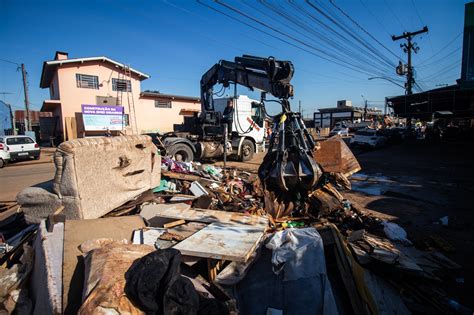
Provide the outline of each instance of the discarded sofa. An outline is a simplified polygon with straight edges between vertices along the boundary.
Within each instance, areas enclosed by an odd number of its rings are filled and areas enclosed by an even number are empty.
[[[27,220],[35,224],[62,206],[65,206],[61,213],[68,219],[90,219],[100,217],[145,191],[159,185],[161,170],[161,159],[149,136],[139,135],[128,135],[130,136],[86,138],[63,142],[58,148],[54,156],[56,171],[53,182],[41,187],[30,187],[25,189],[17,195],[17,201],[21,206]]]

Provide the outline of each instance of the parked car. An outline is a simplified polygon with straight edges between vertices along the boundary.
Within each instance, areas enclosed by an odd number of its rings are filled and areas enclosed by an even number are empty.
[[[405,129],[403,128],[387,128],[381,130],[381,134],[387,138],[387,144],[397,144],[402,142],[405,138]]]
[[[351,138],[351,144],[354,145],[362,145],[374,147],[381,147],[385,145],[388,139],[384,136],[382,134],[379,130],[371,129],[362,129],[364,130],[360,130],[355,133],[353,138]]]
[[[27,136],[18,135],[16,136],[5,136],[1,137],[1,141],[2,145],[6,150],[9,154],[10,161],[33,158],[38,160],[40,157],[40,147],[31,137]]]
[[[0,168],[3,168],[5,165],[10,159],[10,154],[4,141],[6,140],[2,137],[0,137]]]
[[[345,127],[335,127],[334,129],[330,131],[329,136],[330,137],[337,135],[340,136],[348,136],[349,134],[349,129]]]

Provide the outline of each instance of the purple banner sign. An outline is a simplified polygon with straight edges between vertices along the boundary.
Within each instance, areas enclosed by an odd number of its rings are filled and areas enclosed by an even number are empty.
[[[81,105],[82,109],[82,113],[86,115],[122,115],[125,109],[121,106],[96,105],[89,105],[83,104]]]
[[[84,126],[86,131],[111,130],[123,130],[124,126],[124,108],[121,106],[93,105],[90,105],[82,104],[82,114]]]

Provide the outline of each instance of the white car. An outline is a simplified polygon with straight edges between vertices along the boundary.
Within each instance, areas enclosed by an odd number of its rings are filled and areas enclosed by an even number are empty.
[[[381,147],[385,145],[387,140],[387,138],[386,137],[382,135],[380,131],[374,129],[370,129],[366,128],[367,129],[362,129],[357,131],[354,136],[351,140],[351,144],[354,145],[364,145],[374,147]]]
[[[344,127],[335,127],[334,129],[330,131],[329,136],[331,137],[337,135],[342,137],[343,136],[348,136],[349,134],[349,129]]]
[[[10,160],[10,154],[4,141],[4,138],[0,136],[0,168],[3,168],[7,162],[8,161]]]
[[[40,148],[38,144],[29,136],[18,135],[16,136],[0,136],[0,141],[2,149],[0,149],[4,151],[5,160],[0,163],[4,162],[9,160],[12,161],[23,159],[27,159],[31,158],[38,159],[40,158]]]

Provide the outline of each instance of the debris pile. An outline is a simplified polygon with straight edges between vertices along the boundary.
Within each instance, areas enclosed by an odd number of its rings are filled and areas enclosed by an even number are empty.
[[[446,275],[461,267],[437,250],[419,250],[413,245],[404,229],[393,222],[384,221],[350,200],[344,199],[343,190],[351,186],[346,177],[360,167],[355,163],[318,161],[324,170],[323,179],[316,189],[297,199],[266,190],[256,173],[220,168],[195,162],[185,163],[163,157],[158,178],[150,189],[137,190],[133,197],[105,213],[89,219],[68,218],[61,207],[48,210],[48,214],[37,212],[28,204],[29,213],[41,215],[34,224],[26,223],[21,207],[13,205],[2,213],[0,228],[2,233],[0,278],[2,285],[0,307],[10,314],[13,310],[40,313],[67,313],[96,314],[106,312],[128,314],[181,312],[214,314],[243,313],[382,313],[386,312],[461,313],[468,310],[451,298],[442,285]],[[133,173],[134,158],[117,159],[121,174]],[[344,145],[326,145],[346,153]],[[105,177],[102,186],[114,185]],[[387,304],[389,300],[397,305],[389,310]],[[320,156],[332,156],[324,151]],[[130,182],[136,188],[137,182]]]

